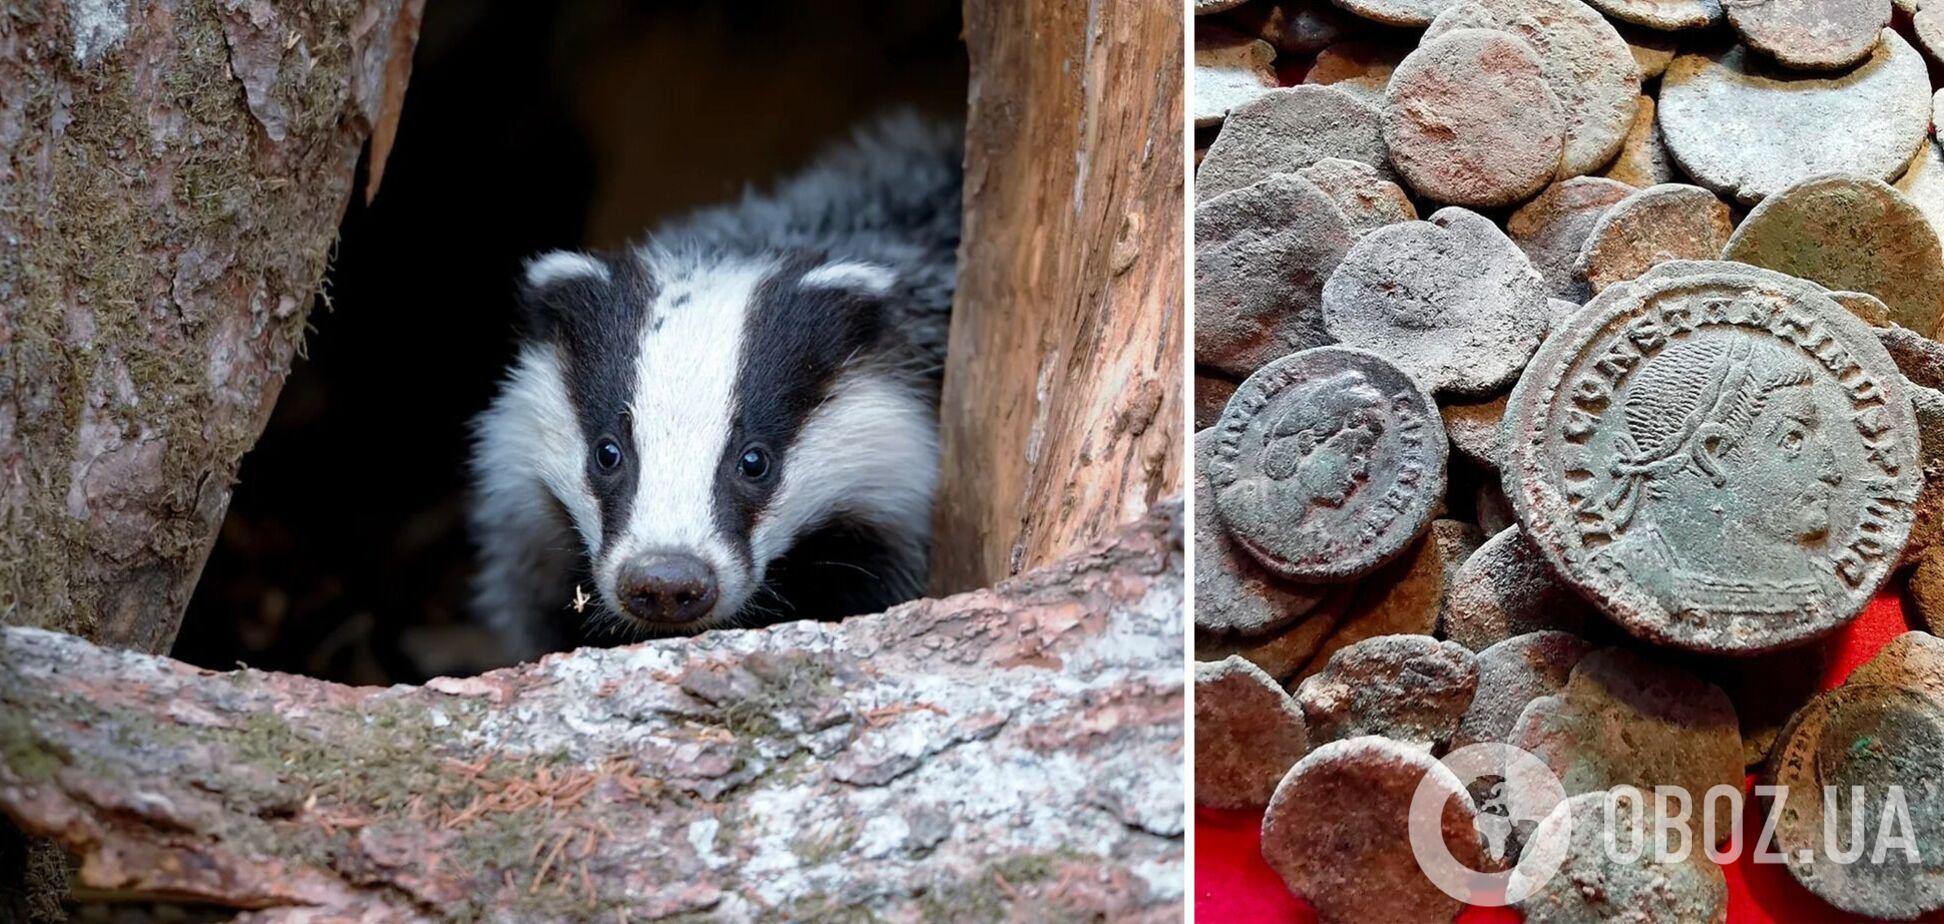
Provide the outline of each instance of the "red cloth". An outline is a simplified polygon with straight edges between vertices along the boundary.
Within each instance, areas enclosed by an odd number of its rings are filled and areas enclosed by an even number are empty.
[[[1197,807],[1195,814],[1194,882],[1195,912],[1197,922],[1270,922],[1274,924],[1314,924],[1316,917],[1307,904],[1292,895],[1259,855],[1260,813],[1211,810]],[[1729,889],[1728,924],[1843,924],[1870,920],[1836,910],[1796,883],[1781,864],[1754,864],[1752,850],[1744,850],[1738,861],[1724,869]],[[1862,616],[1826,643],[1830,653],[1822,686],[1833,688],[1891,639],[1908,630],[1900,598],[1888,590],[1875,598]],[[1510,909],[1473,907],[1458,916],[1459,924],[1518,924],[1522,916]],[[1760,832],[1761,809],[1753,797],[1746,801],[1745,832]],[[1927,924],[1944,924],[1944,911],[1919,919]]]

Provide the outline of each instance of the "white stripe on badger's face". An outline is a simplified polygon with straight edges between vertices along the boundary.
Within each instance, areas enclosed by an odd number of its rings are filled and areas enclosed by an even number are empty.
[[[585,440],[578,425],[558,348],[550,344],[531,344],[523,348],[510,371],[501,395],[477,423],[481,480],[476,490],[516,494],[526,473],[533,473],[565,509],[587,548],[598,548],[602,532],[600,506],[588,483],[585,462]]]
[[[715,490],[725,450],[733,430],[734,394],[742,352],[743,331],[755,290],[772,268],[768,263],[745,262],[656,276],[661,284],[641,335],[631,409],[637,482],[620,529],[596,566],[597,581],[608,605],[617,612],[626,612],[615,589],[620,568],[636,555],[664,550],[684,552],[702,558],[715,572],[719,590],[715,613],[704,624],[739,611],[756,589],[757,579],[749,573],[733,542],[722,535],[716,517]]]
[[[777,493],[751,530],[750,547],[759,572],[763,564],[789,551],[795,541],[833,513],[850,512],[904,536],[928,536],[937,466],[936,421],[930,409],[912,390],[876,375],[850,375],[836,384],[832,393],[806,420],[793,446]]]

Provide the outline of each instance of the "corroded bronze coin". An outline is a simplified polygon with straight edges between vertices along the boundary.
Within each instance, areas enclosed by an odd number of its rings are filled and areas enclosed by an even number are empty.
[[[1916,422],[1907,385],[1871,330],[1811,283],[1747,267],[1704,263],[1670,264],[1609,288],[1548,338],[1514,390],[1507,418],[1504,486],[1529,537],[1560,575],[1636,636],[1705,653],[1750,653],[1781,648],[1823,635],[1854,618],[1895,564],[1908,534],[1920,483]]]
[[[1274,571],[1303,581],[1343,581],[1368,573],[1405,550],[1429,522],[1445,488],[1447,442],[1435,404],[1419,385],[1383,358],[1363,350],[1332,346],[1307,350],[1273,361],[1249,377],[1231,400],[1215,430],[1216,448],[1206,467],[1216,510],[1237,543]]]
[[[1298,762],[1278,787],[1263,818],[1261,853],[1291,891],[1311,903],[1324,924],[1413,924],[1452,920],[1464,906],[1427,877],[1412,848],[1410,833],[1412,800],[1421,784],[1441,795],[1437,828],[1454,860],[1473,870],[1489,869],[1477,806],[1457,774],[1420,748],[1370,735],[1321,745]]]
[[[1678,824],[1659,824],[1650,797],[1600,792],[1577,795],[1556,807],[1532,833],[1530,851],[1542,845],[1556,845],[1565,856],[1558,870],[1536,886],[1519,905],[1528,924],[1604,924],[1611,921],[1644,924],[1726,924],[1728,889],[1723,871],[1701,850],[1670,840]]]
[[[1428,635],[1385,635],[1367,639],[1336,652],[1321,671],[1300,683],[1293,695],[1318,743],[1375,734],[1429,749],[1447,742],[1472,701],[1480,678],[1474,654],[1459,644],[1439,641]]]
[[[1792,875],[1809,890],[1840,909],[1875,917],[1907,921],[1944,906],[1944,780],[1937,771],[1944,763],[1944,704],[1914,691],[1873,684],[1847,684],[1813,700],[1791,724],[1775,761],[1774,782],[1783,801],[1775,816],[1774,841]]]
[[[1265,807],[1285,772],[1310,749],[1302,712],[1280,684],[1248,661],[1232,656],[1219,663],[1197,663],[1195,674],[1195,799],[1198,804],[1228,809]]]
[[[1199,563],[1195,571],[1195,623],[1198,630],[1258,636],[1278,632],[1315,609],[1336,588],[1326,585],[1305,585],[1287,581],[1269,573],[1245,552],[1233,546],[1214,512],[1205,471],[1214,447],[1214,431],[1205,430],[1195,435],[1196,452],[1194,538]]]

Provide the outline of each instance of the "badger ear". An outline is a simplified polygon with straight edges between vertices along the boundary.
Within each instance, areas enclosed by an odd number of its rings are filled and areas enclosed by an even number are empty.
[[[538,339],[553,339],[561,326],[599,302],[600,296],[612,284],[612,275],[606,263],[596,256],[557,249],[529,259],[526,263],[518,297],[521,327],[529,336]]]
[[[898,283],[897,275],[891,268],[872,262],[852,260],[826,262],[806,272],[797,283],[803,288],[853,292],[871,296],[883,296],[889,294]]]

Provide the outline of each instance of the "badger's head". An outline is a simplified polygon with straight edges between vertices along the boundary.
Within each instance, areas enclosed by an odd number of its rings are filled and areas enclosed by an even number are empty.
[[[890,267],[796,252],[758,259],[710,257],[646,247],[611,256],[555,252],[531,261],[525,277],[526,339],[508,390],[523,392],[531,436],[525,461],[570,518],[596,591],[592,619],[633,634],[674,633],[800,617],[825,617],[874,610],[914,595],[921,588],[937,463],[935,391],[927,388],[887,310],[901,285]]]

